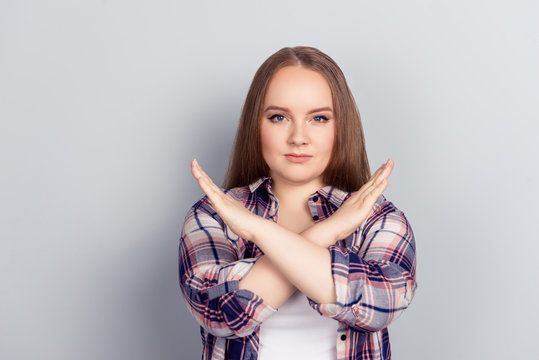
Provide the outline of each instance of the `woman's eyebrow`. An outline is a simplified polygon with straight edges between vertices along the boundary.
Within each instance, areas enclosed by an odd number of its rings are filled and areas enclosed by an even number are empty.
[[[281,107],[273,105],[270,105],[266,107],[264,111],[265,112],[273,110],[281,111],[289,113],[291,112],[290,109],[289,109],[285,107]],[[333,112],[333,109],[330,107],[320,107],[322,108],[318,108],[310,110],[307,114],[311,114],[324,111]]]
[[[308,114],[312,114],[314,113],[327,111],[328,112],[333,112],[333,109],[330,107],[323,107],[319,108],[313,109],[308,112]]]
[[[290,110],[288,108],[276,106],[274,105],[270,105],[265,108],[264,112],[273,111],[271,110],[281,111],[285,112],[290,113]]]

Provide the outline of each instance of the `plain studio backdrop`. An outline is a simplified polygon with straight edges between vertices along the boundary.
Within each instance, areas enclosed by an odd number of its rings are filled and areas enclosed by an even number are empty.
[[[309,45],[325,51],[341,66],[357,101],[363,121],[371,167],[375,169],[390,156],[396,162],[385,196],[406,213],[416,235],[419,286],[410,308],[389,327],[394,359],[536,359],[539,355],[536,339],[538,322],[538,219],[539,58],[538,1],[346,1],[338,2],[318,1],[67,1],[3,1],[0,5],[0,144],[1,148],[0,359],[199,359],[201,352],[200,330],[185,306],[177,281],[178,240],[186,211],[202,194],[189,172],[189,161],[195,156],[218,184],[223,178],[244,98],[255,71],[268,56],[284,46]]]

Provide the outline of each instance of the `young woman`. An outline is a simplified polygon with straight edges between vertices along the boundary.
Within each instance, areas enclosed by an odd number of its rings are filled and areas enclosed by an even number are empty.
[[[329,56],[309,46],[282,49],[267,59],[255,74],[244,105],[224,190],[215,185],[194,159],[191,166],[192,174],[206,195],[191,208],[185,219],[179,246],[179,274],[181,289],[189,310],[200,324],[203,346],[203,359],[250,359],[254,360],[311,359],[391,359],[387,326],[409,306],[415,291],[415,246],[413,232],[404,214],[382,195],[394,165],[391,159],[381,165],[371,177],[359,113],[341,70]]]

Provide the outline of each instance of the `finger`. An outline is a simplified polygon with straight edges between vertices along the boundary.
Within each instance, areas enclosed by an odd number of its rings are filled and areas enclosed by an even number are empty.
[[[384,178],[388,177],[392,170],[394,165],[394,163],[392,159],[388,159],[381,167],[379,172],[377,172],[377,174],[373,176],[373,179],[375,183],[379,183]]]
[[[197,160],[195,159],[193,159],[191,163],[191,170],[192,174],[196,180],[199,180],[202,176],[202,170],[199,165]]]
[[[371,205],[375,204],[374,203],[387,187],[388,183],[388,179],[384,179],[381,181],[375,186],[371,186],[368,190],[364,192],[359,200],[361,202],[367,203],[367,204]]]
[[[194,158],[192,162],[191,160],[191,172],[196,180],[200,180],[204,178],[204,175],[208,175],[202,169],[198,163],[199,162],[195,159]]]
[[[378,198],[383,192],[387,187],[388,183],[387,179],[383,179],[377,186],[372,188],[369,192],[367,192],[364,198],[364,201],[371,207],[372,207]]]
[[[378,173],[374,179],[373,178],[373,183],[374,183],[376,187],[381,181],[388,178],[392,171],[394,163],[391,159],[388,159],[388,160],[384,166],[381,170],[379,174]]]
[[[192,168],[192,172],[194,176],[197,180],[201,178],[209,177],[204,171],[196,159],[193,159],[192,164],[191,162]]]
[[[197,181],[200,188],[201,188],[208,196],[211,191],[211,186],[210,181],[207,176],[196,162],[195,159],[192,164],[192,173],[195,178]]]
[[[371,181],[365,185],[362,189],[361,188],[358,195],[358,199],[362,199],[369,195],[378,185],[378,184],[373,181]]]
[[[192,171],[193,175],[197,180],[201,188],[210,198],[210,200],[215,200],[215,195],[219,196],[220,195],[225,195],[222,191],[203,170],[195,158],[192,162]]]
[[[373,181],[369,189],[370,192],[376,191],[380,187],[382,183],[385,183],[387,187],[387,180],[392,171],[393,165],[388,159],[388,163],[386,163],[386,165],[378,175]],[[380,191],[378,195],[382,193],[383,191],[384,190]]]
[[[376,182],[376,183],[379,182],[380,177],[384,175],[384,174],[387,170],[389,168],[392,166],[392,161],[389,161],[392,159],[388,159],[388,161],[387,161],[379,167],[375,173],[373,174],[369,180],[369,181]]]
[[[387,163],[382,164],[366,183],[359,189],[357,193],[357,197],[361,197],[363,196],[377,186],[382,180],[387,178],[391,172],[394,164],[392,160],[388,159]]]
[[[215,184],[209,176],[202,168],[195,159],[193,164],[194,166],[195,178],[204,182],[211,187],[215,189],[216,188],[220,190]]]

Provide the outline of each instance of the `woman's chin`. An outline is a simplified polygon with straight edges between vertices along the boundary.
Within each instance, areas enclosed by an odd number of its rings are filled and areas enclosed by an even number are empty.
[[[315,175],[309,176],[305,174],[294,174],[294,172],[289,172],[285,174],[275,174],[272,176],[273,182],[280,182],[287,183],[293,185],[305,185],[315,183],[322,183],[322,175]]]

